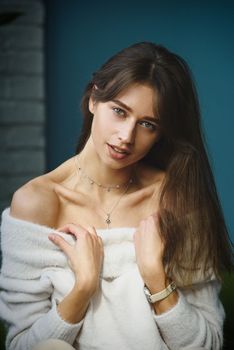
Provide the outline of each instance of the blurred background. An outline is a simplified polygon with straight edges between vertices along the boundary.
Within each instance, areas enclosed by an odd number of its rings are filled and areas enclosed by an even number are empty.
[[[192,70],[200,99],[204,132],[206,136],[208,151],[224,213],[231,237],[234,242],[234,219],[233,210],[234,188],[234,159],[233,155],[234,107],[234,1],[200,0],[153,0],[103,1],[55,0],[0,0],[0,211],[9,206],[13,192],[28,180],[51,170],[74,154],[82,122],[80,103],[82,93],[93,72],[109,57],[124,47],[139,41],[152,41],[163,45],[185,58]],[[233,311],[233,288],[234,278],[225,289],[226,309],[229,313],[229,323],[225,326],[229,331],[229,337],[225,335],[227,348],[233,349],[233,313],[231,316],[231,301]]]
[[[74,153],[82,121],[80,109],[80,101],[84,87],[91,77],[92,73],[108,58],[122,48],[139,41],[151,41],[162,44],[186,59],[192,69],[199,95],[209,154],[226,220],[232,238],[234,241],[233,188],[234,170],[233,143],[234,121],[234,2],[226,0],[222,1],[147,0],[143,1],[133,0],[113,2],[102,0],[98,1],[52,0],[45,1],[35,0],[0,0],[0,15],[11,12],[16,14],[9,23],[2,18],[0,29],[0,210],[9,205],[12,194],[17,188],[30,179],[54,168]]]

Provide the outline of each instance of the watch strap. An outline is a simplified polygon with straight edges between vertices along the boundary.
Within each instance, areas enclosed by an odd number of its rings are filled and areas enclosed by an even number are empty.
[[[163,290],[157,293],[153,294],[152,295],[146,285],[144,285],[144,292],[147,298],[147,299],[150,303],[154,303],[158,301],[162,300],[169,296],[177,287],[175,282],[173,281]]]

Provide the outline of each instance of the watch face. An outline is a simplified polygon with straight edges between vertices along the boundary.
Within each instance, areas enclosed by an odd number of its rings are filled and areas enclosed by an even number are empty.
[[[151,304],[152,300],[151,302],[151,296],[150,292],[146,286],[144,286],[144,292],[149,303],[150,302]]]

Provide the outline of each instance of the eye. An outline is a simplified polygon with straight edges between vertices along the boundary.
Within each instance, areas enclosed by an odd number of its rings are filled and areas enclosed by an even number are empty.
[[[112,107],[112,109],[116,115],[121,116],[125,116],[125,111],[122,109],[118,107]]]
[[[141,125],[145,128],[150,129],[148,130],[155,131],[157,128],[158,127],[154,124],[150,122],[146,121],[142,121],[141,123],[140,121],[140,125]]]

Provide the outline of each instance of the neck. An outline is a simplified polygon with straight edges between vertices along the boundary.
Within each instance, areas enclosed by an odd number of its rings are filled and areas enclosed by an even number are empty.
[[[134,175],[133,166],[130,166],[119,169],[115,169],[111,167],[104,163],[95,150],[93,145],[91,139],[89,139],[85,147],[79,155],[78,158],[78,163],[86,177],[87,182],[92,179],[97,185],[97,183],[101,184],[100,189],[103,190],[103,187],[114,189],[115,186],[120,186],[120,188],[128,183]]]

